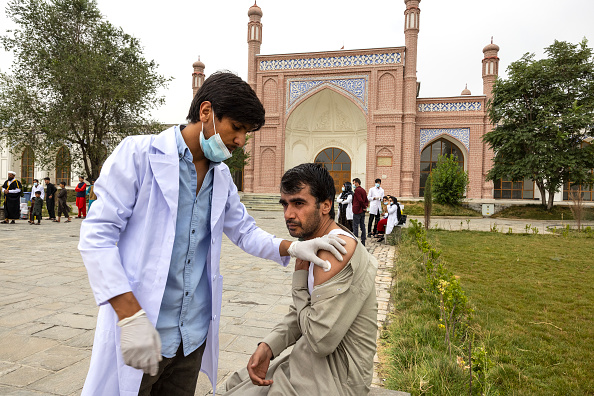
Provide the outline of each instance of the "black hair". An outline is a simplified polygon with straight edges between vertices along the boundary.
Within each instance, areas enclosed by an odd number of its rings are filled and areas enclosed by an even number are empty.
[[[33,179],[34,183],[35,181],[39,182],[39,180],[37,179]]]
[[[316,204],[319,205],[323,201],[330,200],[331,204],[331,209],[329,214],[332,220],[335,218],[334,207],[334,197],[336,193],[333,178],[323,164],[309,163],[304,163],[290,169],[282,176],[280,188],[281,193],[290,194],[295,194],[299,192],[306,186],[310,186],[310,194],[316,198]]]
[[[353,182],[355,182],[359,184],[360,186],[361,184],[361,180],[359,178],[355,178],[354,180],[353,178]]]
[[[376,180],[375,178],[375,183],[380,183],[381,185],[381,179],[377,178]]]
[[[208,77],[195,95],[188,113],[187,120],[191,123],[196,123],[200,122],[200,107],[202,103],[206,101],[210,102],[214,113],[219,120],[226,117],[250,127],[252,132],[258,130],[265,124],[265,111],[263,106],[256,94],[249,84],[233,73],[225,71],[217,71]]]
[[[397,204],[398,202],[397,198],[394,196],[390,196],[390,198],[394,204]]]
[[[50,181],[50,178],[49,177],[45,177],[44,180],[46,180]]]
[[[352,192],[352,184],[348,181],[344,183],[345,188],[345,192]]]
[[[64,185],[65,188],[66,184],[64,181],[62,181],[58,184],[60,185]]]
[[[38,193],[40,196],[41,192],[40,190],[39,190],[35,192],[36,196]]]

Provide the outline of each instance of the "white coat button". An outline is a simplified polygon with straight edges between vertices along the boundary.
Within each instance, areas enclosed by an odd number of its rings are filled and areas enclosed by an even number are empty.
[[[212,320],[216,320],[217,316],[218,315],[214,315],[212,319]]]
[[[214,283],[215,280],[216,281],[217,276],[215,274],[212,279]]]

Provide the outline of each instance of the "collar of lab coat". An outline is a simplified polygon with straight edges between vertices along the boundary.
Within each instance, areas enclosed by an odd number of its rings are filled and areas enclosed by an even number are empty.
[[[149,155],[149,161],[156,181],[159,186],[172,213],[177,213],[177,207],[179,195],[179,163],[178,150],[175,137],[176,131],[180,126],[174,126],[155,136],[152,145],[152,149]],[[227,166],[221,163],[214,166],[211,217],[211,229],[220,216],[227,202],[229,186],[225,184],[225,179],[223,176],[223,170]]]

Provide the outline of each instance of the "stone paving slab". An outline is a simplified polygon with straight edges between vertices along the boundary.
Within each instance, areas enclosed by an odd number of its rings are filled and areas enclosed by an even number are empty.
[[[79,395],[88,369],[97,312],[97,308],[89,285],[86,272],[77,248],[80,220],[58,224],[43,220],[41,226],[31,227],[23,220],[14,225],[0,225],[0,242],[2,246],[18,247],[22,258],[40,257],[40,260],[9,260],[0,258],[0,394],[6,396],[60,395],[69,396]],[[244,367],[259,342],[285,315],[291,302],[291,282],[294,263],[285,268],[273,262],[248,256],[224,237],[222,249],[221,271],[224,278],[223,311],[221,322],[219,387],[232,372]],[[380,318],[385,318],[389,306],[390,264],[393,260],[393,247],[371,244],[369,250],[378,257],[380,264],[378,275],[378,299],[381,309]],[[290,238],[280,212],[253,212],[260,227],[280,237]],[[200,374],[195,395],[213,394],[205,376]],[[374,385],[382,382],[374,379]]]

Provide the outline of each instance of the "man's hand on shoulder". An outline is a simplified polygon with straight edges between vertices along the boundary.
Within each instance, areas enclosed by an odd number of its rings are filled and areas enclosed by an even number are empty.
[[[350,237],[342,235],[336,235],[336,237],[342,239],[345,243],[346,254],[343,254],[343,260],[339,261],[334,255],[327,251],[320,250],[318,253],[318,257],[323,260],[331,262],[331,269],[328,271],[324,271],[321,267],[317,266],[314,267],[314,285],[316,286],[325,282],[340,272],[350,260],[357,246],[357,241]]]

